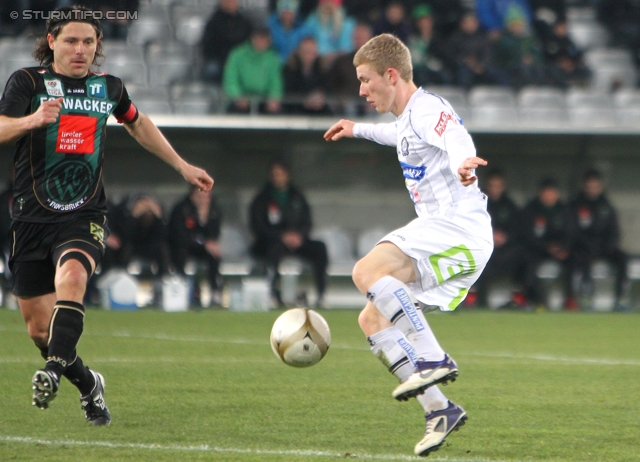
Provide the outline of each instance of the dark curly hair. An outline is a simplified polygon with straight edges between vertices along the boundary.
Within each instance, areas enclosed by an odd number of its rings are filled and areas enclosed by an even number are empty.
[[[53,50],[50,49],[47,37],[50,33],[55,39],[60,34],[63,26],[71,22],[83,22],[92,25],[96,33],[98,41],[94,58],[92,64],[99,65],[98,58],[104,58],[102,51],[102,44],[101,40],[103,36],[102,28],[99,20],[94,17],[92,10],[83,6],[76,5],[71,7],[63,7],[50,12],[50,16],[46,23],[46,31],[44,36],[38,38],[34,49],[33,56],[42,65],[46,66],[54,62]]]

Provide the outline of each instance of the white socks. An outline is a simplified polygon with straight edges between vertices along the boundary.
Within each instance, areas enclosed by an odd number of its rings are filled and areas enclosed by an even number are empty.
[[[417,359],[414,349],[397,327],[393,326],[373,335],[367,339],[371,346],[371,351],[400,382],[404,382],[415,370],[415,363]],[[432,411],[446,408],[448,404],[448,400],[436,385],[425,390],[424,394],[417,396],[418,401],[422,406],[426,414]]]
[[[421,360],[428,361],[442,361],[446,354],[439,344],[428,324],[422,311],[417,309],[418,303],[408,287],[397,279],[390,276],[385,276],[376,282],[369,290],[367,295],[375,306],[409,341],[415,350],[416,357]]]

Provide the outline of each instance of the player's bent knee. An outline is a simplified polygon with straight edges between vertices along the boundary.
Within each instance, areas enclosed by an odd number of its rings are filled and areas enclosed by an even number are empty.
[[[65,263],[70,260],[74,260],[82,265],[86,273],[87,277],[90,277],[93,271],[92,264],[89,258],[83,253],[79,251],[70,251],[61,256],[59,260],[59,266],[62,268]]]

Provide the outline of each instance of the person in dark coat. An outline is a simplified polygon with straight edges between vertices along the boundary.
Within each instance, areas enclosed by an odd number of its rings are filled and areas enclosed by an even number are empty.
[[[520,233],[520,211],[518,207],[508,194],[506,190],[506,183],[503,173],[496,169],[490,172],[484,182],[486,186],[484,189],[487,196],[487,210],[491,218],[493,232],[494,250],[482,274],[474,286],[477,293],[477,304],[485,308],[488,304],[487,298],[489,285],[498,278],[508,276],[521,285],[525,261],[524,256],[524,249]]]
[[[204,64],[204,73],[203,77],[207,80],[220,83],[222,79],[224,65],[231,50],[249,39],[252,29],[252,25],[249,19],[239,12],[238,0],[221,0],[218,7],[206,24],[201,43],[201,48]]]
[[[184,275],[187,260],[192,259],[205,264],[207,269],[207,281],[212,291],[212,304],[220,304],[221,278],[219,270],[221,259],[220,241],[222,214],[212,194],[193,187],[187,195],[174,206],[169,219],[168,236],[171,260],[178,273]],[[196,290],[196,299],[198,299],[198,291]]]
[[[616,274],[615,295],[615,309],[622,311],[627,310],[621,303],[627,283],[627,255],[619,248],[620,230],[616,211],[604,192],[603,180],[602,175],[598,170],[590,169],[583,176],[581,190],[570,205],[576,231],[573,245],[574,261],[574,272],[576,279],[582,283],[582,293],[587,297],[593,295],[593,282],[591,278],[591,264],[599,258],[612,264]]]
[[[540,182],[537,196],[523,208],[521,215],[522,231],[526,249],[525,294],[528,301],[538,306],[545,305],[545,295],[537,273],[539,265],[546,260],[552,260],[557,262],[562,266],[565,291],[565,307],[570,310],[576,310],[577,306],[574,299],[569,275],[571,271],[571,253],[573,234],[571,216],[568,206],[560,200],[559,189],[556,179],[548,178]]]
[[[251,252],[255,258],[264,261],[270,278],[272,295],[279,306],[283,306],[279,284],[280,278],[278,267],[282,258],[288,255],[301,257],[309,262],[313,269],[314,280],[318,296],[316,305],[321,306],[325,292],[328,261],[327,249],[323,242],[310,239],[312,224],[310,207],[302,192],[290,183],[290,170],[287,164],[280,160],[274,160],[269,167],[269,181],[253,200],[250,207],[250,227],[255,239]]]

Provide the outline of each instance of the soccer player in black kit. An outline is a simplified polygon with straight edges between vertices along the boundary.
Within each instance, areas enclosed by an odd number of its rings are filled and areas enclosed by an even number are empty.
[[[205,171],[188,163],[180,157],[149,118],[135,108],[120,78],[90,71],[90,66],[102,57],[102,27],[89,10],[79,7],[67,7],[52,12],[46,26],[46,35],[38,40],[34,53],[41,66],[17,70],[9,79],[0,103],[0,143],[16,142],[14,159],[15,179],[12,212],[12,250],[10,265],[14,278],[13,292],[17,297],[30,336],[47,362],[45,367],[35,372],[32,382],[33,405],[45,410],[56,395],[63,375],[78,388],[86,420],[93,425],[108,425],[112,418],[104,401],[104,377],[86,366],[75,350],[82,332],[85,312],[82,303],[88,280],[103,256],[108,231],[106,220],[106,200],[102,180],[102,167],[107,118],[112,114],[142,146],[178,171],[187,182],[207,191],[213,186],[213,180]]]

